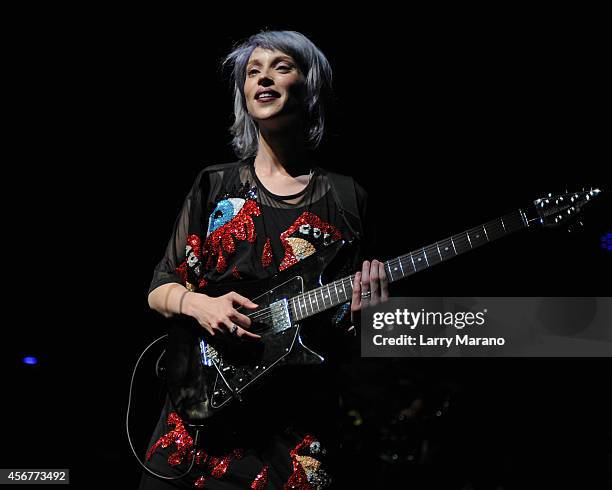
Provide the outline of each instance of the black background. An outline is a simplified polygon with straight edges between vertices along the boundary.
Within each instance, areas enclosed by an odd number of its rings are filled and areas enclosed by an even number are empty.
[[[135,488],[139,475],[125,436],[124,423],[129,377],[139,353],[164,327],[146,305],[146,293],[153,269],[162,254],[184,196],[202,166],[235,160],[228,142],[232,103],[227,77],[218,64],[234,43],[264,28],[295,29],[309,36],[327,56],[334,70],[335,95],[320,156],[324,167],[351,175],[366,188],[377,209],[379,259],[388,259],[511,211],[546,193],[595,186],[611,191],[605,117],[610,113],[604,39],[594,13],[512,11],[502,12],[354,13],[331,18],[324,11],[302,21],[182,12],[37,12],[6,15],[11,31],[7,60],[9,124],[5,187],[7,277],[24,284],[7,304],[7,319],[18,313],[5,327],[5,381],[3,467],[70,467],[75,486],[95,481]],[[608,359],[428,359],[362,363],[353,395],[355,407],[376,405],[361,434],[363,447],[345,452],[361,470],[352,476],[354,482],[383,481],[381,488],[426,482],[431,472],[451,474],[443,485],[456,489],[470,482],[476,488],[584,485],[585,478],[603,480],[610,445]],[[609,296],[609,254],[600,247],[600,237],[610,230],[610,199],[606,194],[586,212],[582,233],[531,229],[397,284],[394,294],[409,296]],[[440,385],[458,387],[457,406],[440,439],[445,454],[431,470],[409,466],[390,469],[376,462],[376,428],[388,422],[390,407],[403,407],[413,394],[406,385],[425,390]],[[144,375],[137,386],[135,440],[141,455],[160,408],[160,388]],[[41,364],[33,368],[20,363],[24,355],[38,355]]]

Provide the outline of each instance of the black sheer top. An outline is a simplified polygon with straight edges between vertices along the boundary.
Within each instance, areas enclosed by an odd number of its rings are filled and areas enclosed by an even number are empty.
[[[181,283],[190,290],[206,293],[207,284],[228,281],[263,279],[286,269],[337,240],[353,238],[352,231],[339,211],[331,189],[327,171],[315,166],[308,184],[300,193],[290,196],[277,196],[265,188],[256,176],[253,163],[254,157],[236,162],[206,167],[198,174],[178,216],[164,256],[155,268],[149,291],[169,282]],[[366,222],[367,193],[359,184],[355,183],[357,201],[362,222]],[[358,269],[360,257],[355,257],[354,270]]]

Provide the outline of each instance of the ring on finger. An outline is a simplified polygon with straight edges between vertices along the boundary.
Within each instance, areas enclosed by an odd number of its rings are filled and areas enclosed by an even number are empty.
[[[238,327],[236,324],[232,324],[230,331],[232,335],[237,335]]]

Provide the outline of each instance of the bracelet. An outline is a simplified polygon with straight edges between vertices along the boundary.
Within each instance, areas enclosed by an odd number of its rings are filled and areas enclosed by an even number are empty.
[[[179,308],[179,314],[182,314],[182,306],[185,295],[189,292],[189,290],[185,290],[182,294],[181,299],[180,297]]]

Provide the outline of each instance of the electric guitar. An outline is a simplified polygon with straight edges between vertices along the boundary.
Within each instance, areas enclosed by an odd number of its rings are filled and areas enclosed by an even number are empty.
[[[318,364],[324,362],[324,357],[304,343],[302,332],[303,322],[311,317],[351,300],[354,274],[327,282],[323,278],[336,277],[341,256],[353,245],[340,240],[282,272],[264,281],[234,283],[219,287],[207,286],[206,294],[215,297],[233,290],[255,302],[258,306],[257,310],[241,311],[252,320],[251,331],[261,335],[261,340],[246,340],[227,335],[210,336],[194,319],[180,315],[171,319],[166,350],[166,381],[169,395],[176,411],[186,424],[199,427],[234,401],[242,401],[246,392],[265,380],[270,372],[286,365]],[[583,206],[600,194],[599,188],[586,191],[553,195],[538,199],[529,206],[383,263],[389,282],[394,282],[520,230],[537,226],[557,226],[576,219]]]

